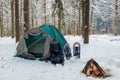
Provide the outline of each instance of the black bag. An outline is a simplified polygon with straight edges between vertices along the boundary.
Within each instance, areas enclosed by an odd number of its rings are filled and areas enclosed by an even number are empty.
[[[50,44],[50,51],[51,55],[50,55],[49,59],[52,63],[53,64],[64,64],[64,56],[61,50],[60,45],[58,42],[59,41],[52,41],[54,42]]]

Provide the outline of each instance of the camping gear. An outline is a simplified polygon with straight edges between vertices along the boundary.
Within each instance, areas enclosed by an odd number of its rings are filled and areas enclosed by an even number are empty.
[[[50,45],[50,50],[51,56],[50,54],[49,60],[54,64],[60,63],[65,64],[63,63],[64,61],[64,56],[61,51],[60,44],[59,45],[58,41],[53,41]]]
[[[97,78],[102,78],[100,77],[104,78],[109,76],[111,76],[107,74],[98,64],[94,59],[90,59],[87,63],[82,72],[88,76],[91,76]]]
[[[56,27],[52,25],[46,24],[47,25],[43,25],[38,28],[35,28],[31,29],[27,32],[25,34],[21,40],[19,42],[17,48],[17,52],[16,56],[17,56],[29,59],[33,59],[40,58],[40,60],[48,60],[51,55],[51,49],[59,49],[56,47],[50,48],[52,43],[55,41],[58,42],[60,51],[59,51],[60,53],[58,54],[62,54],[64,57],[64,52],[65,48],[69,47],[68,48],[70,49],[69,45],[67,45],[67,42],[63,36]],[[71,56],[66,56],[69,57]]]
[[[80,58],[80,43],[79,42],[75,42],[73,45],[73,55],[77,57],[78,58]]]
[[[70,44],[67,43],[64,47],[64,54],[66,55],[66,59],[69,60],[72,56],[70,47],[68,45]]]

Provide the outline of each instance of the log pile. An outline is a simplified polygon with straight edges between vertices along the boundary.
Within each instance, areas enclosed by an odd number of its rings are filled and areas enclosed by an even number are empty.
[[[82,72],[88,76],[91,76],[95,78],[105,78],[109,76],[111,76],[107,74],[98,64],[94,59],[90,59],[85,66]]]

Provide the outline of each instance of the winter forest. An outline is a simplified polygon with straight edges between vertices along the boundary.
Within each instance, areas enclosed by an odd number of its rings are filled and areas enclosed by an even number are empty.
[[[0,35],[1,37],[6,36],[16,37],[16,41],[20,40],[19,39],[25,32],[31,28],[39,27],[40,25],[47,24],[52,24],[56,26],[64,35],[83,35],[84,37],[84,33],[87,31],[88,33],[86,34],[110,34],[119,35],[120,33],[120,17],[119,19],[120,13],[120,1],[118,0],[87,0],[85,3],[84,0],[0,0]],[[87,24],[88,26],[88,30],[85,30],[85,25]],[[86,6],[84,5],[88,4],[88,6]],[[86,16],[83,15],[86,14]],[[85,22],[88,21],[88,23]]]
[[[119,80],[120,78],[120,0],[0,0],[0,80]]]

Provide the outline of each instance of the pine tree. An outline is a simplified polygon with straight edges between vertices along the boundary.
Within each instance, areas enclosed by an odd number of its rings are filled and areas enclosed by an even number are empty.
[[[16,42],[18,42],[20,38],[19,25],[19,0],[15,0],[15,21],[16,33]]]
[[[116,37],[118,33],[117,29],[118,31],[118,0],[115,0],[115,13],[114,26],[114,34]]]
[[[15,35],[14,34],[14,24],[15,26],[14,21],[14,15],[15,17],[14,12],[14,0],[11,0],[11,17],[12,21],[11,19],[12,27],[12,31],[11,29],[12,37],[13,39]]]
[[[27,32],[28,31],[30,27],[29,26],[29,0],[24,0],[24,22],[25,32]]]
[[[84,42],[85,44],[89,43],[89,2],[90,4],[89,0],[83,0],[82,3],[83,1],[83,6],[81,7],[85,8],[83,10],[83,14],[84,16],[83,15],[84,20],[83,20],[84,34]]]

